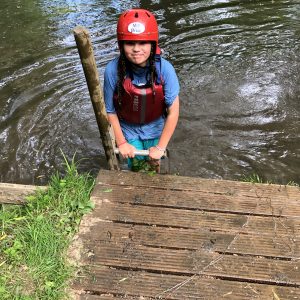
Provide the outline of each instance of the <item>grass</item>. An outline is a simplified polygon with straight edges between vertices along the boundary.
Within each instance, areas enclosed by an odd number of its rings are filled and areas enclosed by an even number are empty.
[[[146,173],[151,176],[157,174],[155,165],[151,165],[148,160],[133,158],[132,161],[132,165],[131,170],[134,172],[141,172]]]
[[[25,206],[1,205],[0,215],[0,300],[46,300],[66,299],[66,289],[73,273],[72,266],[68,263],[66,254],[72,238],[78,229],[82,216],[93,209],[93,205],[90,201],[90,193],[94,184],[94,179],[88,174],[78,174],[74,156],[70,165],[65,158],[66,174],[63,178],[58,174],[51,177],[48,189],[27,197],[28,202]]]
[[[244,176],[242,179],[242,181],[246,182],[255,183],[264,183],[264,181],[261,176],[255,173],[252,174],[248,176]]]
[[[263,183],[272,184],[272,182],[270,181],[265,180],[258,174],[254,173],[248,176],[243,176],[242,180],[243,182],[258,183]],[[293,181],[290,181],[286,184],[289,186],[294,186],[299,187],[299,184]]]

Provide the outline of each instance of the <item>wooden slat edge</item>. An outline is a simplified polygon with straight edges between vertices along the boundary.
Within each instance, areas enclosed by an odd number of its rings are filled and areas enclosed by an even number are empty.
[[[20,184],[0,183],[0,204],[22,204],[26,203],[26,196],[27,196],[34,193],[38,190],[44,190],[48,187],[44,186],[24,185]]]
[[[81,237],[86,241],[86,245],[90,245],[95,242],[100,244],[103,243],[113,242],[119,244],[124,244],[130,241],[142,246],[157,247],[169,249],[190,250],[198,250],[222,253],[239,254],[268,257],[279,259],[297,259],[300,255],[300,241],[294,240],[289,236],[285,236],[277,235],[276,237],[268,236],[262,236],[258,234],[244,235],[240,235],[217,232],[211,232],[199,229],[185,229],[163,228],[138,225],[133,226],[124,224],[103,222],[97,226],[89,226],[89,224],[87,229],[84,223],[81,226],[82,233]]]
[[[154,207],[130,205],[107,202],[104,199],[102,203],[97,202],[93,214],[93,218],[98,218],[103,220],[121,223],[126,223],[134,225],[143,225],[167,227],[178,228],[200,228],[212,231],[219,231],[235,233],[239,232],[247,234],[256,233],[273,236],[277,234],[284,235],[289,235],[292,237],[299,236],[300,220],[296,219],[265,217],[258,216],[210,212],[197,211],[193,211],[182,209],[177,209]]]
[[[182,276],[159,274],[150,273],[139,271],[111,269],[110,268],[95,266],[86,266],[88,270],[83,272],[78,280],[74,285],[74,289],[84,290],[88,293],[95,294],[91,297],[83,294],[81,299],[102,299],[101,295],[107,298],[109,294],[121,298],[121,294],[131,299],[176,299],[180,300],[185,299],[232,299],[237,300],[260,299],[275,299],[275,295],[280,299],[299,299],[293,297],[300,297],[300,289],[289,287],[284,287],[252,283],[231,281],[218,279],[207,276]]]
[[[153,188],[149,188],[118,186],[107,186],[97,185],[94,189],[91,198],[92,201],[98,201],[104,199],[117,203],[127,203],[137,205],[188,209],[193,210],[201,210],[221,212],[230,212],[251,215],[294,217],[300,217],[300,201],[287,200],[286,198],[281,199],[263,198],[253,198],[242,196],[237,196],[223,195],[211,193],[205,193],[197,191],[179,191],[161,190]]]
[[[165,175],[157,174],[153,176],[145,173],[141,173],[117,171],[100,170],[96,180],[96,184],[103,184],[131,186],[150,187],[165,189],[178,190],[205,191],[218,193],[242,195],[253,197],[280,196],[284,196],[290,199],[300,200],[300,187],[284,185],[273,184],[253,183],[229,180],[211,179],[205,179],[196,177],[192,177],[169,175]]]
[[[199,274],[219,278],[226,280],[267,284],[274,284],[284,286],[300,287],[300,281],[298,271],[300,265],[298,260],[287,261],[239,255],[226,255],[209,252],[184,250],[175,250],[159,248],[153,248],[137,245],[132,242],[122,245],[111,243],[89,245],[81,257],[83,265],[88,263],[93,266],[104,266],[129,270],[136,270],[159,274],[182,275],[190,276]]]

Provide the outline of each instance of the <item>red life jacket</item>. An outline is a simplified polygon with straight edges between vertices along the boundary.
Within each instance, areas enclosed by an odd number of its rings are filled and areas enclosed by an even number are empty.
[[[137,86],[132,83],[130,76],[125,78],[123,82],[123,92],[120,100],[117,93],[114,94],[114,104],[119,119],[130,123],[139,124],[144,124],[149,123],[157,119],[162,116],[165,112],[166,107],[165,104],[164,94],[162,81],[160,73],[160,62],[156,66],[156,67],[159,78],[154,84],[154,89],[155,93],[153,93],[152,86],[147,85],[143,86]]]

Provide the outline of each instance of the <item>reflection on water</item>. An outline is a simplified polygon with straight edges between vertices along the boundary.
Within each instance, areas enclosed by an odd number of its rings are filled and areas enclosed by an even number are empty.
[[[171,155],[171,171],[182,175],[199,176],[209,178],[240,179],[245,175],[257,173],[270,181],[285,183],[292,181],[300,182],[299,146],[300,80],[299,69],[300,3],[296,0],[256,1],[211,0],[207,1],[137,1],[91,0],[27,1],[14,0],[0,2],[0,23],[1,27],[0,62],[0,181],[43,184],[56,169],[64,171],[61,150],[70,160],[75,153],[80,162],[80,170],[95,172],[106,166],[98,131],[73,36],[72,29],[79,24],[87,27],[91,33],[101,79],[106,63],[118,54],[115,36],[115,27],[118,16],[125,9],[139,6],[152,10],[157,16],[160,29],[160,44],[164,51],[164,56],[172,61],[178,73],[181,84],[181,115],[178,127],[170,145]]]

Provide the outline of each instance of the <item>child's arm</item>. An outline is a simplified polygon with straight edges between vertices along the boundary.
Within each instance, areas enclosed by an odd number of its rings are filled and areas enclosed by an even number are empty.
[[[134,155],[135,147],[127,143],[127,142],[123,134],[120,124],[117,114],[113,113],[107,113],[109,122],[112,126],[114,133],[116,141],[116,143],[123,158],[132,158],[136,155]]]
[[[168,113],[164,127],[160,138],[157,147],[152,147],[148,150],[150,150],[149,156],[154,159],[160,159],[163,155],[166,148],[173,134],[177,124],[179,115],[179,97],[177,96],[174,101],[172,105],[168,108]]]

